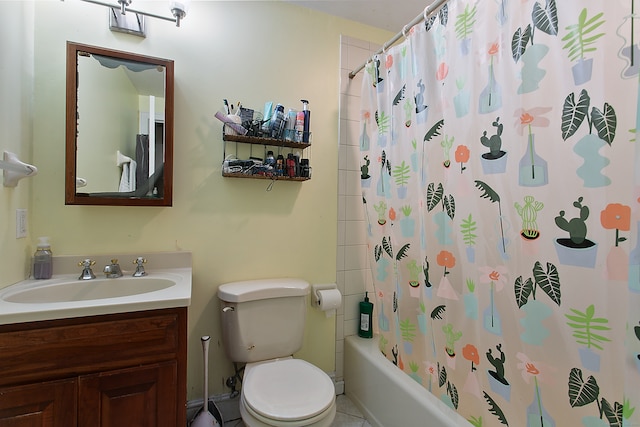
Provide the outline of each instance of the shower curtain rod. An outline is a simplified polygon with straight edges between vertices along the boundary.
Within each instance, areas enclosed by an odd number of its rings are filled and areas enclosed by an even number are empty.
[[[402,37],[406,37],[407,29],[412,27],[417,24],[426,20],[428,16],[438,9],[449,0],[436,0],[424,9],[423,13],[415,17],[413,20],[403,27],[403,29],[392,38],[383,44],[384,45],[366,61],[349,73],[349,79],[353,79],[366,65],[370,60],[374,56],[384,52],[388,48],[391,46]]]

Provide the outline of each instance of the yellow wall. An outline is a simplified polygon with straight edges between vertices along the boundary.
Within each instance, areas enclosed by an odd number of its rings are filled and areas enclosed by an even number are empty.
[[[0,51],[2,55],[0,62],[0,157],[5,150],[16,154],[22,161],[30,162],[32,150],[32,112],[33,74],[33,3],[13,2],[1,2],[0,9],[3,15],[12,16],[11,20],[0,26]],[[16,209],[29,209],[29,198],[33,184],[33,178],[23,180],[14,188],[0,187],[0,287],[22,280],[27,276],[29,271],[28,260],[31,255],[31,239],[27,238],[16,239]]]
[[[216,289],[222,283],[235,280],[282,276],[301,277],[312,283],[335,282],[336,266],[339,63],[341,34],[382,43],[390,37],[390,33],[277,1],[194,1],[180,29],[165,21],[149,20],[146,39],[108,31],[106,8],[75,1],[2,2],[0,7],[28,15],[18,24],[12,19],[0,27],[0,49],[3,53],[0,74],[3,95],[0,102],[1,149],[12,149],[40,168],[38,176],[22,181],[17,189],[0,188],[0,213],[2,246],[0,287],[24,279],[37,236],[50,235],[54,254],[83,255],[123,252],[188,250],[193,252],[193,293],[189,316],[188,399],[197,398],[201,392],[202,360],[199,336],[211,335],[210,391],[215,395],[230,391],[222,383],[233,371],[221,348]],[[174,199],[172,208],[64,206],[65,42],[69,40],[175,60],[175,154]],[[221,125],[212,115],[221,107],[223,98],[261,110],[265,101],[281,102],[287,108],[298,108],[302,97],[310,100],[313,137],[311,156],[313,179],[303,183],[276,182],[271,192],[264,181],[221,178]],[[309,310],[304,346],[298,355],[331,373],[335,368],[335,318],[327,318],[316,310]],[[29,204],[30,239],[15,240],[15,209]],[[15,61],[28,67],[32,49],[34,79],[28,71],[19,77],[5,68]],[[166,2],[135,1],[138,8],[165,14]],[[5,102],[5,84],[15,91],[33,89],[33,108],[29,101],[29,93],[11,92],[11,102]],[[17,34],[26,33],[23,48],[11,45]],[[32,24],[29,18],[30,8],[34,8]]]

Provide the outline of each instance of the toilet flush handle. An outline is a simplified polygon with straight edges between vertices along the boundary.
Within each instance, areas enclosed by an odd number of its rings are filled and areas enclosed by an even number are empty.
[[[224,313],[231,312],[235,311],[234,307],[230,306],[226,306],[222,308],[222,312]]]

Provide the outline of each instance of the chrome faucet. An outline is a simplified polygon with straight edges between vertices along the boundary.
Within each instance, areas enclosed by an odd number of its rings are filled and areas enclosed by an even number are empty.
[[[147,262],[145,258],[141,257],[137,257],[133,262],[133,264],[136,264],[136,269],[133,275],[133,277],[139,277],[146,276],[147,274],[144,268],[143,264]]]
[[[78,279],[81,280],[88,280],[95,279],[96,277],[91,268],[95,263],[96,262],[90,259],[86,259],[78,263],[78,266],[84,267],[83,268],[82,272]]]
[[[105,274],[107,278],[118,278],[123,276],[123,274],[117,259],[112,259],[110,265],[105,266],[103,271]]]

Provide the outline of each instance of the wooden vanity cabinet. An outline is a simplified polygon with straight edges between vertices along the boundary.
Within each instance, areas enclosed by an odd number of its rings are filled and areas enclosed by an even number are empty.
[[[187,308],[167,309],[5,325],[0,325],[0,427],[46,426],[57,427],[120,427],[125,426],[148,427],[173,427],[186,425],[186,366]]]

